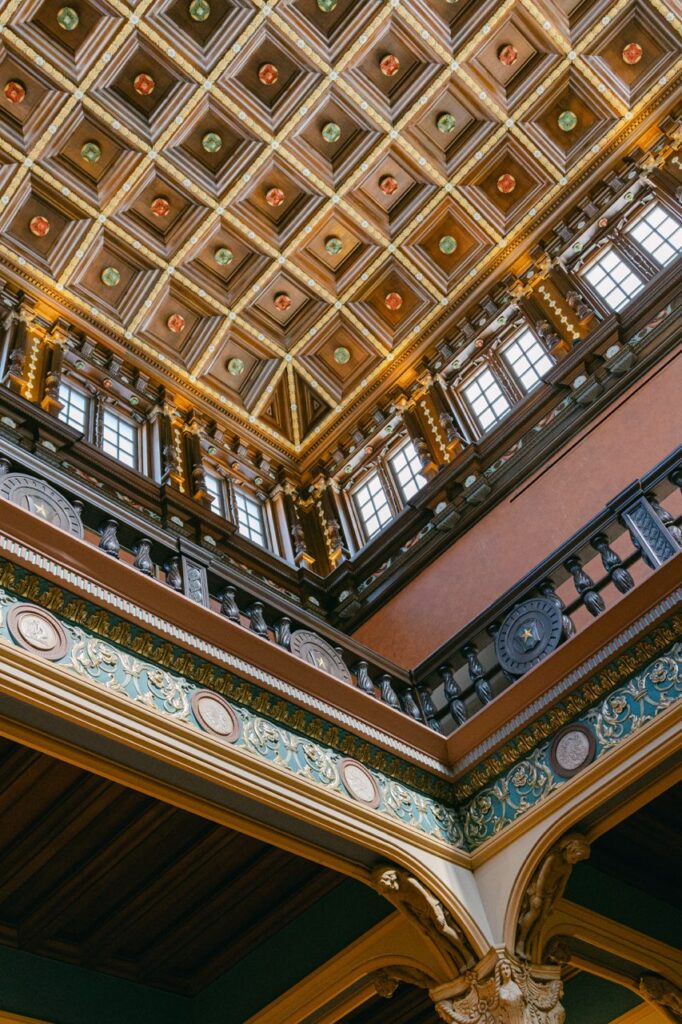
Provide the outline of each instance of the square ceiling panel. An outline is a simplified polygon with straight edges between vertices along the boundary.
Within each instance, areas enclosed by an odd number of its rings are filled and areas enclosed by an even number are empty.
[[[220,84],[235,102],[268,130],[277,131],[321,80],[321,73],[306,60],[301,49],[293,46],[287,38],[270,25],[263,25],[249,40],[237,60],[233,61],[219,80]]]
[[[322,286],[332,293],[341,293],[379,252],[379,248],[353,219],[336,207],[307,236],[295,255],[295,262],[309,275],[317,279]]]
[[[334,315],[313,338],[309,339],[298,353],[296,358],[333,398],[339,401],[351,393],[372,370],[381,363],[382,357],[374,346],[342,312]]]
[[[611,21],[584,53],[584,58],[587,63],[629,107],[634,106],[659,78],[671,69],[680,56],[680,40],[662,17],[648,4],[636,0],[629,4]]]
[[[285,272],[279,272],[266,284],[259,289],[255,297],[243,312],[243,316],[259,330],[287,350],[291,349],[305,332],[319,317],[324,309],[324,304],[314,292]]]
[[[105,48],[124,24],[119,12],[103,0],[80,0],[74,5],[65,5],[63,0],[30,0],[20,5],[9,21],[12,29],[41,56],[48,59],[64,74],[76,82],[82,80],[101,56]]]
[[[419,98],[443,69],[443,65],[437,55],[423,43],[401,18],[394,15],[383,23],[344,71],[344,77],[362,97],[366,97],[369,102],[378,112],[393,123]]]
[[[363,0],[355,3],[344,0],[281,0],[279,7],[281,11],[302,34],[306,35],[323,57],[335,62],[341,58],[350,44],[379,11],[382,5],[381,0]]]
[[[62,179],[95,205],[104,206],[111,200],[141,161],[143,155],[109,127],[79,105],[74,108],[62,124],[38,162],[53,174]]]
[[[467,37],[475,34],[499,6],[499,0],[432,0],[412,0],[410,7],[420,22],[444,45],[454,53],[460,49]]]
[[[562,58],[551,38],[520,2],[516,2],[498,24],[488,33],[465,61],[463,66],[475,81],[484,95],[490,95],[507,112],[529,96],[537,85]]]
[[[408,239],[405,246],[417,265],[423,266],[435,284],[445,291],[449,290],[460,280],[493,248],[492,240],[479,224],[451,197],[439,204]]]
[[[12,204],[2,208],[6,211],[0,220],[0,228],[5,244],[16,251],[22,260],[26,260],[54,277],[58,277],[70,261],[92,222],[85,214],[62,194],[56,191],[38,177],[30,175],[23,180]]]
[[[382,233],[392,238],[398,233],[408,220],[412,218],[436,190],[436,185],[411,157],[397,147],[391,147],[375,162],[348,194],[349,199],[361,214],[369,219]]]
[[[145,305],[151,310],[134,333],[158,350],[176,357],[189,368],[207,348],[221,321],[220,317],[178,281],[171,279],[152,300],[145,300]]]
[[[424,108],[420,109],[406,130],[406,137],[420,151],[424,151],[433,163],[441,172],[449,177],[471,157],[501,123],[492,116],[489,106],[479,101],[471,91],[464,87],[459,79],[453,78]]]
[[[525,216],[554,183],[546,170],[516,138],[507,134],[494,150],[486,155],[463,180],[458,187],[480,213],[502,234],[507,233]]]
[[[193,4],[186,0],[158,0],[152,6],[147,16],[151,24],[181,53],[187,56],[205,72],[209,71],[230,48],[257,13],[257,7],[248,0],[206,0]]]
[[[349,303],[349,307],[388,348],[394,348],[416,324],[434,305],[436,301],[417,280],[414,274],[392,257],[375,273],[359,294]]]
[[[0,81],[2,85],[0,92],[0,135],[24,152],[28,151],[45,131],[59,109],[67,101],[67,94],[59,89],[26,57],[9,45],[0,45]]]
[[[266,162],[247,183],[245,187],[232,204],[231,209],[244,223],[271,244],[282,247],[302,227],[304,223],[325,201],[325,197],[314,191],[310,183],[291,166],[276,156]]]
[[[245,332],[234,326],[220,344],[214,357],[204,370],[201,377],[209,384],[220,391],[224,391],[228,397],[250,411],[262,396],[281,362],[273,353]]]
[[[112,218],[135,238],[141,241],[161,257],[170,258],[179,250],[188,237],[196,230],[207,213],[206,208],[197,203],[189,193],[151,166],[127,196],[123,205]]]
[[[232,306],[244,294],[269,263],[269,258],[258,250],[255,242],[226,222],[216,221],[193,245],[181,263],[183,273],[193,281],[198,288],[204,289],[224,305]]]
[[[99,232],[87,251],[83,256],[69,285],[75,293],[87,302],[121,324],[126,325],[131,321],[161,273],[160,269],[142,258],[133,248],[106,229]]]
[[[323,180],[333,187],[339,185],[383,136],[375,123],[364,117],[360,111],[346,96],[341,89],[331,88],[306,115],[293,134],[287,138],[287,148],[293,152],[304,165],[309,167]]]

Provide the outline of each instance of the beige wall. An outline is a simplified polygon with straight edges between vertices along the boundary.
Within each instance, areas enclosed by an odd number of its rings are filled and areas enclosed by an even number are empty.
[[[682,352],[654,370],[572,441],[545,467],[499,504],[354,633],[356,638],[406,668],[414,667],[575,532],[630,482],[647,472],[682,441]]]

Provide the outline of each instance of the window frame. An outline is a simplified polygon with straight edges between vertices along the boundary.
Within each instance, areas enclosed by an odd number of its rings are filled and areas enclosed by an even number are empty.
[[[506,385],[506,381],[492,360],[486,360],[460,382],[457,386],[457,393],[479,435],[483,436],[496,429],[513,410],[515,405],[527,394],[518,388],[516,393],[512,393]],[[507,402],[507,408],[499,417],[493,412],[495,421],[486,426],[484,426],[466,391],[472,386],[474,382],[486,372],[490,374],[502,397]],[[491,403],[486,400],[488,409],[492,409]]]
[[[264,550],[274,552],[272,537],[271,525],[267,512],[266,503],[260,500],[251,493],[242,485],[232,485],[232,505],[234,517],[234,524],[240,536]],[[240,517],[239,500],[240,496],[246,502],[258,509],[258,514],[260,525],[260,532],[263,539],[262,543],[252,537],[250,533],[240,527]]]
[[[204,477],[206,484],[206,491],[212,499],[210,510],[213,514],[219,515],[223,518],[228,518],[228,497],[225,478],[211,468],[204,468]],[[215,481],[216,485],[216,494],[210,490],[209,481]]]
[[[368,471],[351,487],[349,495],[350,503],[357,526],[362,547],[380,534],[385,527],[393,520],[403,506],[397,507],[396,497],[390,484],[386,479],[386,471],[382,472],[383,466],[380,464],[373,467]],[[380,507],[387,507],[390,514],[388,519],[384,523],[379,522],[378,528],[370,533],[358,499],[358,492],[368,486],[369,482],[373,478],[377,479],[386,500]],[[371,508],[375,509],[373,500]]]
[[[514,383],[521,393],[521,398],[529,395],[540,385],[544,382],[544,375],[550,372],[555,363],[547,348],[529,326],[527,326],[509,338],[499,349],[499,357],[508,373],[512,376]],[[534,382],[528,386],[524,383],[523,374],[519,372],[506,353],[515,345],[520,346],[521,356],[528,363],[528,370],[532,371],[535,376]],[[531,341],[529,348],[537,347],[540,351],[541,357],[547,360],[548,366],[540,373],[537,369],[537,363],[531,361],[528,352],[521,347],[520,343],[523,338],[527,338]]]
[[[665,262],[660,262],[653,249],[647,248],[641,240],[635,236],[634,231],[638,226],[647,221],[647,217],[654,212],[657,207],[663,215],[678,225],[676,231],[682,231],[682,221],[675,211],[669,208],[657,195],[652,201],[647,203],[645,207],[631,221],[627,226],[624,232],[631,241],[644,252],[646,256],[654,265],[657,272],[661,272],[673,264],[682,254],[682,243],[677,250],[670,243],[669,238],[663,238],[655,228],[650,228],[650,234],[655,234],[662,239],[661,244],[667,244],[674,249],[673,255]]]
[[[630,303],[644,288],[647,281],[615,242],[610,242],[598,250],[579,271],[579,275],[602,306],[611,314],[617,314],[627,307]],[[609,269],[602,271],[605,277],[614,282],[615,286],[609,294],[616,290],[620,291],[625,299],[616,306],[612,305],[606,296],[598,289],[598,285],[592,282],[588,276],[601,263],[611,254],[627,269],[627,276],[619,282],[612,277]],[[623,286],[631,275],[639,281],[639,286],[636,290],[628,292]]]
[[[115,460],[127,469],[140,473],[144,473],[143,462],[143,448],[140,424],[131,416],[122,411],[118,406],[104,405],[101,410],[100,427],[97,446],[104,455]],[[133,463],[131,464],[105,449],[105,440],[106,420],[108,415],[131,427],[133,434]],[[120,431],[116,432],[120,437]]]
[[[92,414],[94,402],[93,396],[84,387],[80,387],[72,382],[69,378],[62,377],[59,386],[58,398],[62,405],[57,418],[72,429],[77,430],[82,434],[85,439],[89,438],[91,432]],[[82,429],[71,424],[66,417],[62,415],[63,409],[63,392],[65,389],[74,394],[80,395],[84,400],[84,420]]]
[[[386,465],[403,507],[417,494],[427,482],[421,473],[421,464],[412,438],[408,436],[386,456]],[[407,467],[410,472],[410,480],[417,485],[415,490],[409,496],[405,492],[404,487],[399,477],[399,471],[395,469],[394,463],[410,445],[414,453],[413,459],[407,458]],[[413,473],[412,464],[415,460],[419,468]]]

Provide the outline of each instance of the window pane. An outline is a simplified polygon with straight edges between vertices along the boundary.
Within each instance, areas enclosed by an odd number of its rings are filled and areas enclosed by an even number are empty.
[[[482,430],[484,431],[495,425],[506,415],[511,407],[498,382],[489,369],[485,368],[473,377],[463,389],[463,394],[474,414]]]
[[[119,416],[110,410],[105,410],[103,415],[102,450],[131,468],[136,468],[137,460],[137,428],[131,421]]]
[[[659,204],[653,204],[629,231],[639,244],[662,266],[666,265],[673,260],[682,249],[682,223],[670,214]]]
[[[502,356],[525,391],[529,391],[540,383],[543,375],[552,367],[553,361],[531,332],[527,330],[512,341],[502,350]]]
[[[353,492],[353,499],[367,539],[373,536],[392,518],[392,514],[387,495],[379,477],[377,473],[373,473]]]
[[[266,538],[261,504],[241,490],[235,490],[235,501],[237,510],[238,528],[239,532],[262,547],[266,547]]]
[[[643,287],[643,281],[635,275],[613,250],[609,250],[585,271],[585,276],[597,293],[616,312],[627,304]]]
[[[223,485],[221,479],[216,475],[206,472],[205,474],[206,490],[213,500],[212,502],[211,509],[215,514],[224,515],[225,511]]]
[[[389,465],[404,500],[408,500],[424,486],[425,481],[421,474],[421,464],[412,441],[408,441],[390,460]]]
[[[59,414],[59,418],[78,431],[84,434],[86,426],[89,399],[85,394],[62,381],[59,390],[59,399],[63,406]]]

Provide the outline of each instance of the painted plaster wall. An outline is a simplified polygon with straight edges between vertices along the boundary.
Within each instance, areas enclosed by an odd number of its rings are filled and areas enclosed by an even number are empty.
[[[682,441],[682,352],[654,371],[600,416],[599,420],[573,439],[547,466],[505,499],[355,632],[355,638],[404,667],[413,668],[561,544],[633,480],[647,472]]]

